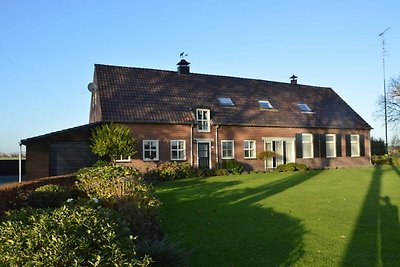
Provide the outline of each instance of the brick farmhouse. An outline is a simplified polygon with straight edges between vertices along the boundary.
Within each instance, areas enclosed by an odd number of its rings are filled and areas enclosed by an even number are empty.
[[[78,168],[92,164],[97,159],[90,153],[90,138],[92,127],[111,122],[126,125],[131,129],[138,142],[137,154],[132,158],[121,155],[120,161],[133,165],[140,165],[146,162],[157,163],[167,161],[187,162],[199,168],[215,168],[219,162],[229,159],[236,159],[248,169],[267,169],[291,162],[304,163],[312,168],[325,168],[370,165],[370,134],[371,126],[366,122],[338,95],[330,88],[297,84],[297,77],[292,76],[290,83],[275,82],[253,79],[191,73],[189,62],[183,59],[178,63],[178,71],[170,71],[95,64],[93,83],[89,84],[91,99],[89,124],[22,140],[27,149],[26,171],[28,179],[71,172]],[[258,159],[257,155],[264,151],[274,151],[278,156],[269,160]]]

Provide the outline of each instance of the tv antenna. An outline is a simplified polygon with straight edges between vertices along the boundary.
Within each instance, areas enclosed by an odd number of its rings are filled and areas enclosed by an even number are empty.
[[[385,57],[386,53],[385,46],[385,41],[384,36],[386,32],[391,28],[389,27],[377,36],[382,37],[382,53],[383,73],[383,77],[384,97],[384,108],[385,128],[385,152],[388,153],[388,140],[387,121],[387,99],[386,86],[385,67]]]

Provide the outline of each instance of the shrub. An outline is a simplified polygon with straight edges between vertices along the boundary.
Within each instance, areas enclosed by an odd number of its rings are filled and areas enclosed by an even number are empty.
[[[226,169],[231,173],[235,174],[239,174],[242,173],[244,169],[242,165],[237,160],[231,159],[227,159],[229,160],[225,160],[220,164],[219,168]]]
[[[95,162],[92,167],[102,167],[110,165],[111,164],[107,161],[103,160],[99,160]]]
[[[139,260],[135,250],[134,238],[129,235],[129,230],[120,216],[111,210],[102,208],[98,209],[88,206],[76,206],[71,205],[53,209],[36,209],[28,208],[12,212],[7,215],[4,222],[0,226],[0,266],[147,266],[151,263],[149,257]]]
[[[230,172],[226,169],[218,169],[215,171],[215,175],[218,176],[226,176],[230,174]]]
[[[391,157],[387,154],[383,155],[373,155],[371,158],[372,163],[375,165],[391,165],[392,163],[392,157]]]
[[[96,198],[106,207],[119,211],[128,221],[133,232],[138,235],[152,235],[156,232],[158,232],[157,213],[160,202],[156,197],[152,186],[144,182],[143,178],[141,177],[136,169],[128,167],[115,165],[93,168],[87,168],[81,171],[77,175],[77,187],[83,191],[91,198]]]
[[[164,237],[162,240],[151,240],[147,239],[138,242],[137,247],[137,251],[138,255],[144,257],[147,255],[152,259],[152,266],[186,266],[189,256],[189,252],[183,248],[182,242],[177,241],[173,241],[168,239]]]
[[[27,202],[28,206],[39,208],[54,207],[58,207],[62,205],[67,199],[72,198],[77,198],[80,194],[78,190],[70,189],[62,186],[51,184],[50,184],[39,187],[30,193],[27,198]]]
[[[190,164],[186,162],[182,163],[174,162],[165,162],[161,164],[158,167],[157,171],[160,179],[163,180],[172,180],[190,178],[195,177],[196,172]]]
[[[275,170],[275,172],[287,172],[302,171],[310,169],[304,164],[296,163],[288,163],[286,164],[282,164],[277,166]]]
[[[124,157],[132,156],[137,153],[136,148],[136,139],[134,139],[131,133],[130,128],[122,125],[109,124],[105,124],[97,127],[92,131],[92,135],[91,142],[92,140],[91,148],[93,153],[100,156],[109,156],[113,163],[122,155]]]
[[[206,168],[208,169],[196,169],[196,175],[194,176],[198,177],[202,177],[202,178],[214,176],[216,175],[216,170],[214,169],[210,169]]]

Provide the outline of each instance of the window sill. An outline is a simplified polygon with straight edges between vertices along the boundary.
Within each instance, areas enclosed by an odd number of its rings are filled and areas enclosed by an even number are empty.
[[[171,161],[186,161],[186,158],[180,159],[172,159],[171,157]]]
[[[152,159],[154,160],[150,159],[143,159],[143,161],[148,162],[152,162],[159,161],[159,159]]]
[[[116,163],[129,163],[133,161],[129,159],[124,159],[122,160],[116,160]]]
[[[221,157],[222,160],[225,160],[234,159],[234,157]]]

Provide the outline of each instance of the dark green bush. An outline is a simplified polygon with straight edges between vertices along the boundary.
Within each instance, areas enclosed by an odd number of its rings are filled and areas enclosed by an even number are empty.
[[[302,171],[310,169],[306,166],[308,165],[297,163],[288,163],[286,164],[282,164],[277,166],[275,170],[275,172],[287,172]]]
[[[163,180],[170,180],[183,179],[195,177],[196,172],[194,168],[187,162],[182,163],[174,162],[164,162],[158,166],[157,171],[160,179]]]
[[[135,234],[140,236],[151,235],[158,231],[157,214],[160,203],[156,197],[153,188],[150,184],[145,183],[137,170],[129,167],[114,165],[92,168],[87,168],[80,171],[77,175],[77,187],[87,194],[90,198],[97,198],[103,206],[119,211],[129,222],[132,230]]]
[[[29,208],[9,213],[0,225],[0,266],[149,266],[150,258],[140,260],[136,254],[134,240],[121,217],[114,211],[103,208],[94,208],[87,205],[80,206],[69,205],[54,209],[35,209]]]
[[[159,266],[165,267],[169,266],[173,267],[177,266],[186,266],[190,253],[184,249],[182,243],[178,241],[173,241],[166,238],[161,239],[163,240],[150,240],[148,239],[139,241],[137,245],[137,252],[139,256],[144,257],[147,255],[151,258],[153,262],[150,266]]]
[[[215,171],[215,175],[218,176],[226,176],[230,174],[230,172],[226,169],[224,169],[220,168],[222,169],[218,169]]]
[[[56,207],[60,207],[67,199],[72,198],[77,198],[80,194],[78,190],[74,190],[69,188],[57,185],[49,184],[50,185],[45,185],[38,188],[33,191],[28,195],[27,200],[27,205],[33,207],[37,208]]]
[[[111,165],[111,163],[107,161],[103,160],[99,160],[95,162],[92,167],[101,167]]]
[[[393,162],[392,157],[387,154],[383,155],[372,155],[371,160],[374,165],[391,165]]]
[[[216,175],[216,171],[215,169],[211,169],[205,168],[207,169],[196,169],[196,173],[195,177],[204,177],[202,178],[214,176]]]
[[[232,159],[227,159],[229,160],[223,160],[221,164],[219,166],[220,169],[225,169],[229,171],[230,173],[235,174],[241,174],[244,170],[243,165],[242,167],[241,163],[236,160]]]

